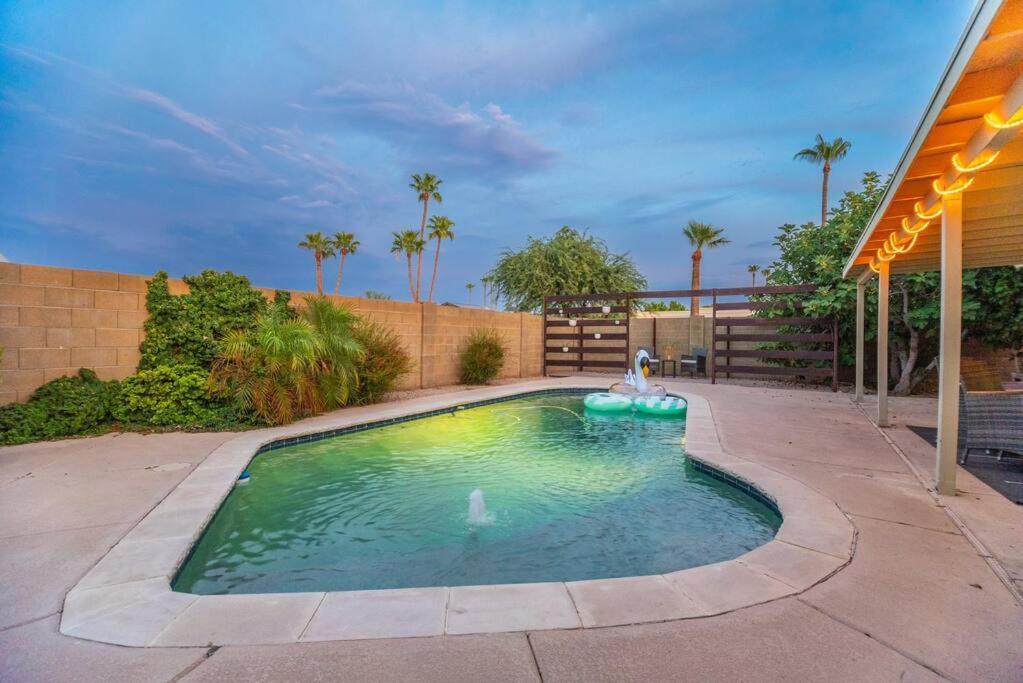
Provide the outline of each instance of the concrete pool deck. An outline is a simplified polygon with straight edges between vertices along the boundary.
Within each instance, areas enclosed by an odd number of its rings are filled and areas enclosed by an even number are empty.
[[[1013,537],[1023,513],[1016,505],[1008,508],[964,477],[970,490],[953,501],[972,510],[967,533],[985,540],[981,554],[937,501],[921,486],[908,465],[925,452],[906,438],[904,425],[886,431],[899,453],[844,394],[668,381],[668,388],[707,398],[721,441],[722,453],[794,479],[835,502],[858,531],[856,552],[849,567],[805,592],[712,617],[681,620],[668,608],[662,623],[559,630],[532,630],[516,633],[254,646],[129,648],[60,636],[58,627],[66,593],[92,570],[99,560],[213,451],[236,434],[119,435],[0,449],[0,576],[7,588],[0,612],[0,678],[15,680],[213,680],[290,678],[460,680],[554,680],[665,679],[688,677],[879,679],[912,678],[1019,679],[1023,673],[1023,611],[988,563],[995,562],[1012,576]],[[610,592],[642,597],[647,587],[622,583]],[[926,402],[911,398],[904,405],[918,412],[914,424],[927,417]],[[305,422],[312,426],[353,409]]]

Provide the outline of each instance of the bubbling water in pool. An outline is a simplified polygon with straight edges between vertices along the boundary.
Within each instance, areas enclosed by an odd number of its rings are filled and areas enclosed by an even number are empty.
[[[487,511],[485,503],[483,491],[478,488],[471,492],[469,496],[468,517],[469,523],[473,526],[482,526],[491,524],[493,520]]]

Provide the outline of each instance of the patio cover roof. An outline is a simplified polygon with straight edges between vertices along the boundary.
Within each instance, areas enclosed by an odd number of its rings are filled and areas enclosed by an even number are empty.
[[[887,191],[849,259],[843,273],[845,277],[860,276],[881,258],[888,261],[891,273],[940,270],[941,217],[942,194],[961,192],[963,199],[963,267],[971,268],[1023,264],[1023,137],[1017,134],[1023,130],[1023,0],[981,0],[975,9],[930,102],[897,167]]]

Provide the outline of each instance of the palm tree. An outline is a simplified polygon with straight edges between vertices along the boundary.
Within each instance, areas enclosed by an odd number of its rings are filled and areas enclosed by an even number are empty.
[[[326,237],[320,232],[307,233],[304,240],[298,244],[299,247],[312,251],[314,255],[315,266],[317,295],[323,296],[323,287],[322,264],[324,258],[328,258],[334,255],[334,247],[330,239]]]
[[[334,290],[334,295],[339,295],[340,288],[345,260],[347,255],[356,253],[357,249],[360,245],[359,241],[355,239],[355,235],[350,232],[336,232],[330,240],[333,247],[340,255],[339,267]]]
[[[412,272],[412,255],[416,253],[421,253],[424,245],[423,241],[415,230],[408,229],[398,232],[392,232],[393,239],[390,251],[397,255],[404,254],[406,259],[407,269],[410,291],[413,301],[417,301],[415,284],[414,284]]]
[[[468,293],[468,301],[467,303],[471,304],[471,301],[472,291],[475,287],[475,283],[470,282],[465,285]]]
[[[428,238],[437,242],[433,272],[429,292],[428,300],[432,302],[439,262],[439,257],[442,239],[454,240],[455,235],[452,229],[456,224],[446,216],[432,216],[429,223],[430,230]]]
[[[444,182],[428,172],[421,175],[415,174],[410,177],[412,181],[409,186],[417,193],[418,200],[423,203],[421,226],[418,234],[420,239],[425,241],[425,233],[428,211],[428,204],[431,198],[438,203],[442,203],[443,199],[439,192],[439,186]],[[417,260],[417,273],[414,300],[419,302],[422,267],[422,253],[420,253]]]
[[[694,291],[700,289],[702,250],[721,246],[730,242],[730,240],[722,236],[724,228],[719,228],[709,224],[691,220],[683,230],[683,234],[688,240],[693,249],[692,258],[692,270],[691,287]],[[691,315],[700,315],[700,296],[691,296]]]
[[[757,273],[761,270],[759,265],[752,264],[747,267],[747,271],[752,275],[752,281],[753,279],[752,285],[755,289],[756,285],[756,281]]]
[[[823,177],[822,192],[822,203],[821,226],[826,226],[828,204],[827,200],[829,176],[832,164],[844,158],[851,147],[851,143],[839,137],[827,142],[819,132],[816,136],[815,144],[796,153],[793,158],[810,162],[822,166]]]
[[[489,308],[490,303],[490,299],[492,295],[492,288],[491,284],[493,280],[492,276],[486,275],[479,278],[482,286],[482,296],[484,308]]]

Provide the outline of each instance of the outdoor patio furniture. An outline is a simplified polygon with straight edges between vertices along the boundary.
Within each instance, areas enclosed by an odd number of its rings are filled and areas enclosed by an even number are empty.
[[[661,377],[666,377],[667,368],[668,364],[671,364],[673,378],[677,377],[678,360],[673,358],[662,358],[664,359],[659,359],[661,368]]]
[[[694,347],[692,350],[693,352],[691,356],[682,356],[679,361],[683,368],[689,371],[691,376],[695,377],[702,374],[706,377],[707,349],[702,347]]]
[[[1023,456],[1023,391],[967,391],[964,381],[960,386],[959,449],[960,455],[960,463],[965,464],[972,449],[983,449],[997,451],[1000,460],[1007,453]]]

